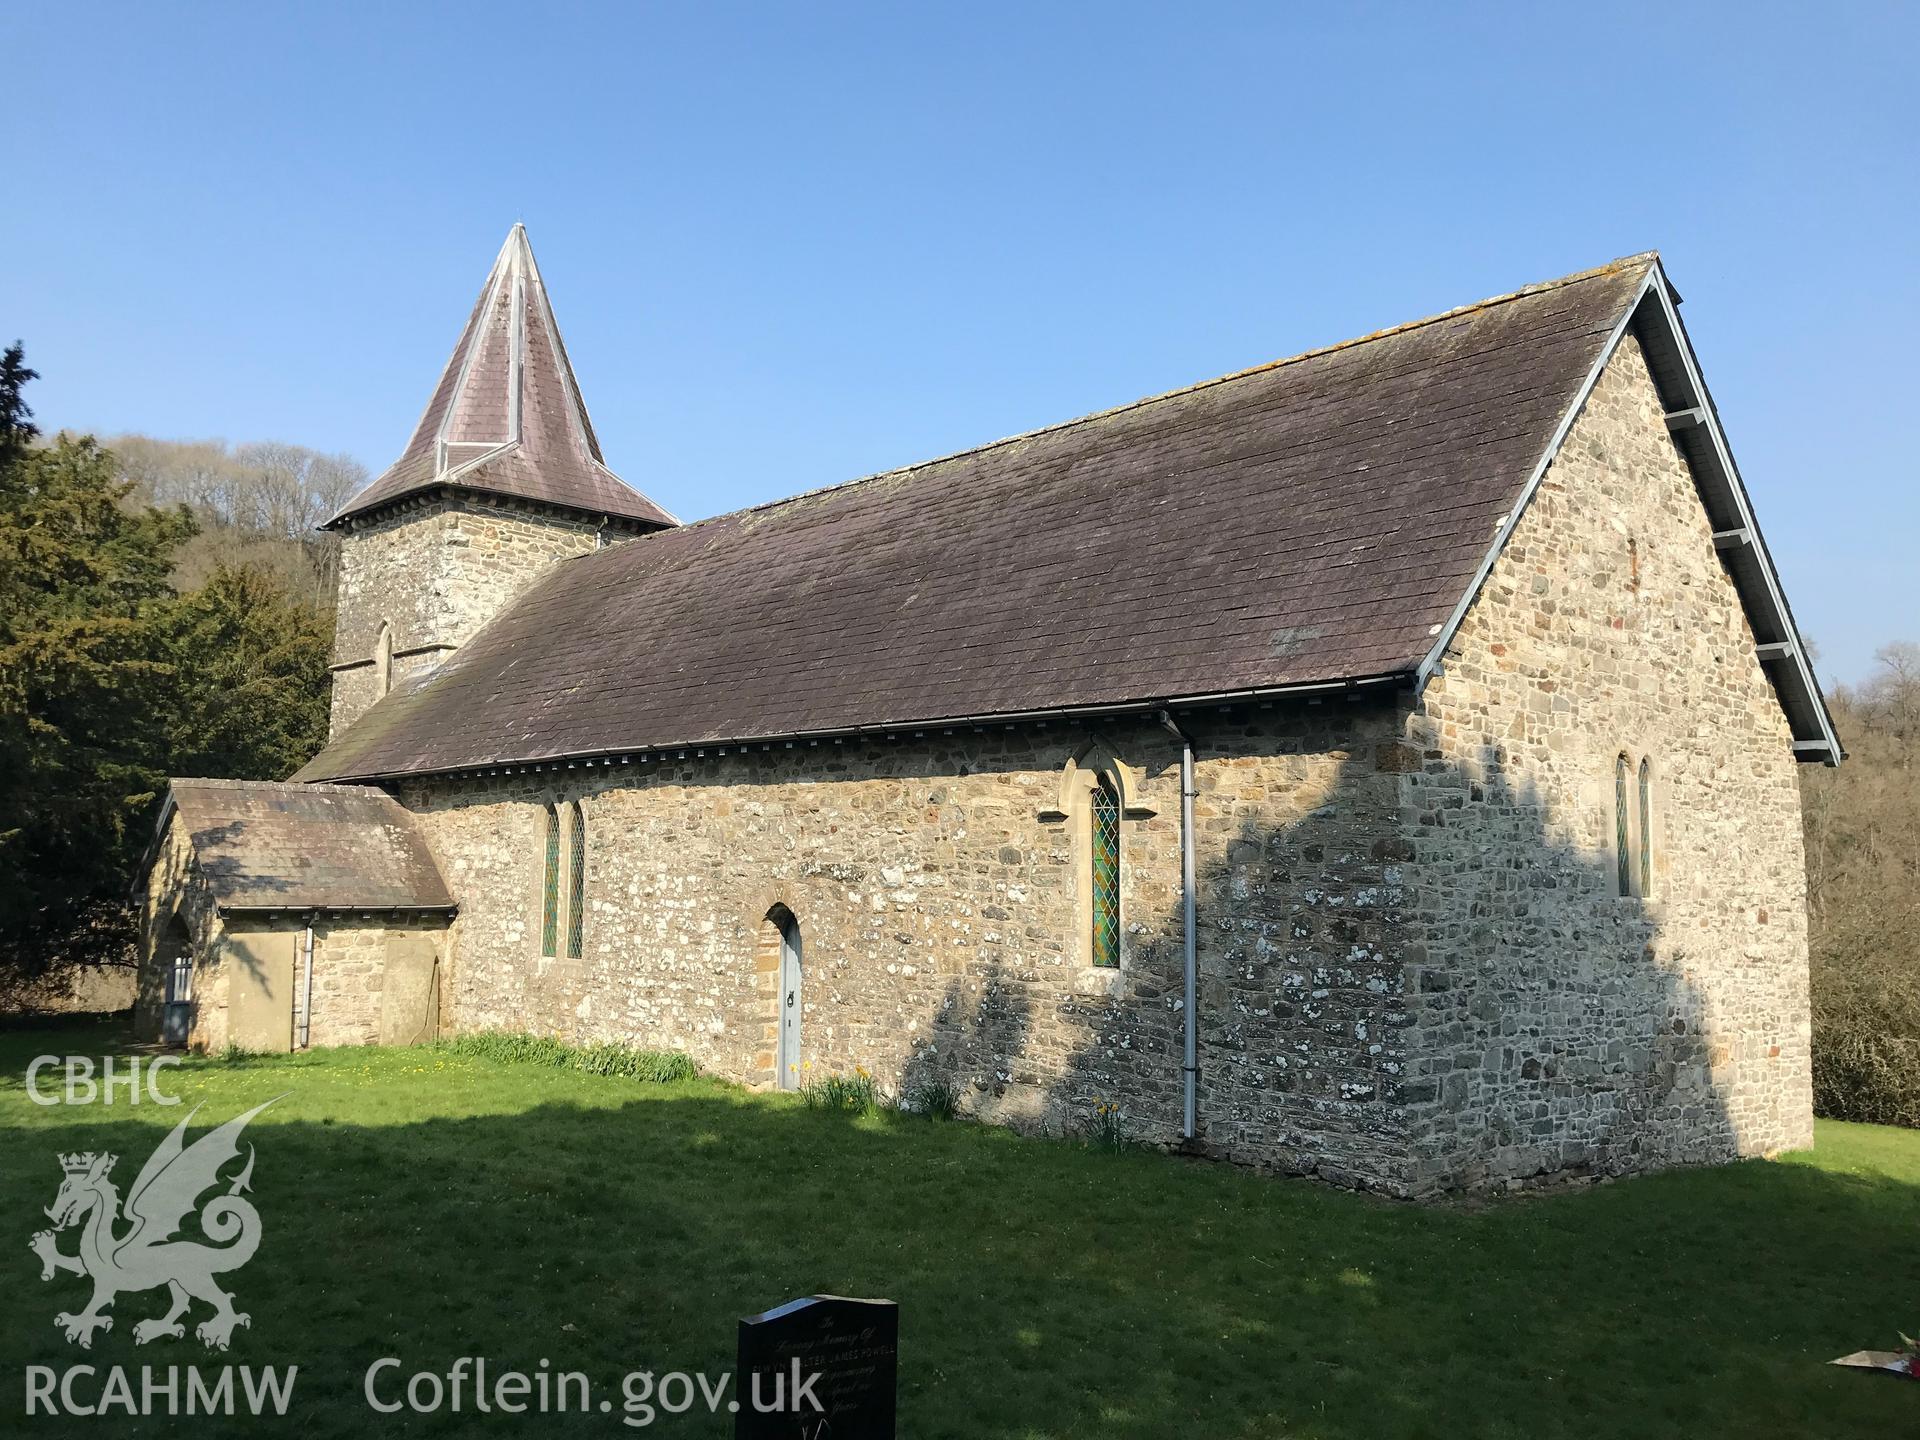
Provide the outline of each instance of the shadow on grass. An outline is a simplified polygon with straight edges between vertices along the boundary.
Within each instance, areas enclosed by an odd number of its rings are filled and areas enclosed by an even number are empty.
[[[502,1416],[377,1417],[361,1401],[363,1371],[384,1355],[441,1374],[460,1356],[485,1356],[495,1368],[581,1370],[612,1397],[627,1370],[728,1370],[737,1318],[808,1292],[886,1295],[902,1303],[901,1433],[917,1437],[1216,1435],[1340,1437],[1894,1433],[1916,1398],[1899,1385],[1822,1368],[1832,1355],[1877,1342],[1920,1287],[1912,1246],[1920,1189],[1889,1178],[1765,1162],[1654,1177],[1482,1209],[1419,1208],[1142,1153],[1109,1154],[984,1127],[892,1115],[862,1119],[696,1084],[655,1088],[569,1077],[579,1101],[382,1127],[266,1115],[249,1130],[264,1237],[258,1256],[228,1280],[251,1319],[226,1361],[300,1366],[297,1430],[310,1435],[503,1433],[546,1422]],[[133,1346],[132,1324],[165,1308],[159,1292],[121,1296],[115,1329],[84,1354],[60,1339],[51,1317],[86,1300],[75,1276],[43,1284],[27,1243],[60,1180],[59,1151],[116,1150],[123,1185],[182,1111],[114,1112],[41,1112],[3,1132],[0,1348],[11,1385],[23,1365],[216,1363],[193,1341]],[[489,1067],[419,1089],[420,1109],[496,1101],[520,1077]],[[299,1076],[233,1074],[201,1116],[215,1124]],[[663,1422],[668,1433],[725,1435],[726,1416]],[[195,1434],[247,1433],[245,1424],[192,1420]]]

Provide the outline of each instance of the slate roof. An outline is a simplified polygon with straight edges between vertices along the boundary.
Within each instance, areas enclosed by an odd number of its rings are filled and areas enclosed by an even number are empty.
[[[161,828],[171,814],[186,830],[199,872],[222,910],[325,910],[452,909],[454,902],[413,816],[388,795],[371,787],[175,778]]]
[[[385,697],[301,771],[299,778],[352,780],[684,745],[868,729],[1413,674],[1435,644],[1647,284],[1655,257],[1640,256],[1412,324],[925,464],[642,537],[556,566],[435,671]]]
[[[674,517],[607,469],[523,226],[514,225],[408,445],[394,465],[354,495],[323,528],[331,528],[412,495],[445,488],[513,498],[656,526],[677,524]]]

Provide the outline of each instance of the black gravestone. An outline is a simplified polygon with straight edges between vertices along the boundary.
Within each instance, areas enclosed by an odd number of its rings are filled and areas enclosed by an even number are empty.
[[[898,1312],[896,1302],[820,1295],[799,1299],[739,1322],[735,1440],[895,1440]]]

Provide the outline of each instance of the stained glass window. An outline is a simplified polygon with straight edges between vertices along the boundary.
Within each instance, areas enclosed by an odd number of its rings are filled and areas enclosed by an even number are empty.
[[[586,841],[583,810],[577,801],[569,805],[570,831],[570,849],[568,897],[567,954],[569,958],[581,958],[583,951],[584,909],[584,880],[586,860]]]
[[[1650,761],[1643,757],[1639,765],[1638,780],[1639,863],[1640,892],[1644,897],[1652,893],[1651,877],[1652,871],[1651,780]]]
[[[1095,966],[1115,967],[1120,963],[1120,905],[1119,882],[1120,850],[1120,809],[1117,795],[1104,779],[1092,789],[1090,805],[1092,929],[1091,960]]]
[[[542,904],[542,955],[550,957],[557,954],[558,907],[560,844],[560,823],[558,809],[550,804],[546,809],[545,858]]]
[[[1629,778],[1629,760],[1622,754],[1616,758],[1615,779],[1616,822],[1616,858],[1618,893],[1624,897],[1633,893],[1630,845]]]

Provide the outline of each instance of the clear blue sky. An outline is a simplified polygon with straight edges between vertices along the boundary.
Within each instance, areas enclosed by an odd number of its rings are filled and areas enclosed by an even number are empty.
[[[1920,7],[1666,5],[1585,7],[1034,5],[92,5],[7,5],[8,200],[0,207],[0,332],[26,339],[44,423],[180,437],[277,438],[355,454],[377,472],[402,446],[507,227],[525,219],[612,467],[687,519],[922,459],[1654,247],[1662,250],[1789,592],[1832,680],[1863,677],[1878,644],[1919,635],[1915,458]]]

